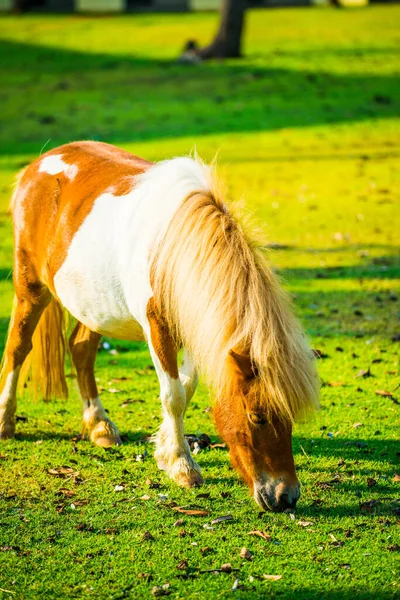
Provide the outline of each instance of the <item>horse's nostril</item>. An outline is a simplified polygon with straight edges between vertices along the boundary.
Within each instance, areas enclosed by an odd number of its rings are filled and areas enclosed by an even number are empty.
[[[280,497],[279,501],[279,505],[283,508],[281,509],[284,510],[291,508],[295,508],[297,502],[297,498],[290,498],[288,494],[287,493],[283,493]]]

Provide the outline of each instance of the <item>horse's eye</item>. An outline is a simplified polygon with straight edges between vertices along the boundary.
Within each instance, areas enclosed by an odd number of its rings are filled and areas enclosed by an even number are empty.
[[[248,413],[248,417],[250,421],[254,424],[258,425],[262,425],[266,424],[267,421],[265,415],[261,413]]]

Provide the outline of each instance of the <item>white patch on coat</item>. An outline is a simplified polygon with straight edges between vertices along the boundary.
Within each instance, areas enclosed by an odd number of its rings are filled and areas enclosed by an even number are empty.
[[[20,369],[22,367],[18,366],[7,375],[4,387],[0,395],[0,434],[11,425],[12,429],[14,429],[14,417],[16,409],[16,392]]]
[[[82,401],[84,405],[83,410],[83,419],[85,423],[93,423],[97,421],[103,420],[107,420],[107,416],[101,402],[99,397],[96,398]]]
[[[196,368],[191,356],[185,349],[184,352],[181,366],[179,369],[179,377],[185,389],[186,393],[186,408],[188,403],[194,394],[196,390],[198,383],[198,376]]]
[[[39,172],[43,172],[52,175],[56,175],[60,173],[64,173],[66,177],[72,181],[77,174],[79,169],[76,165],[71,165],[64,162],[62,155],[51,155],[45,157],[41,160],[39,168]]]
[[[9,401],[14,399],[16,395],[17,384],[20,370],[20,366],[18,366],[7,375],[4,387],[0,395],[0,409],[4,407]]]
[[[175,158],[155,165],[136,178],[137,184],[130,193],[122,196],[115,196],[111,193],[105,193],[98,197],[88,215],[76,233],[68,250],[66,259],[54,278],[55,289],[60,300],[73,316],[93,330],[105,335],[122,339],[141,339],[143,329],[147,330],[147,304],[153,294],[150,283],[150,251],[163,236],[171,219],[184,199],[192,193],[209,190],[207,169],[194,160],[187,158]]]

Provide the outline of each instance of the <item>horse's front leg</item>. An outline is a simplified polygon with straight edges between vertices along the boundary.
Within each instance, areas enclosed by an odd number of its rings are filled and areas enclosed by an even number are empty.
[[[187,392],[179,377],[177,361],[177,350],[174,345],[168,331],[154,309],[148,311],[149,330],[147,334],[150,351],[160,384],[160,394],[163,411],[163,422],[155,437],[156,448],[155,457],[159,468],[166,471],[170,477],[180,485],[186,487],[200,485],[203,481],[199,467],[190,454],[190,448],[184,436],[184,416],[187,404]],[[188,390],[188,397],[193,389]]]
[[[186,394],[186,409],[188,405],[196,390],[198,383],[198,376],[196,368],[191,356],[185,349],[184,351],[182,362],[179,371],[179,377],[184,387]]]

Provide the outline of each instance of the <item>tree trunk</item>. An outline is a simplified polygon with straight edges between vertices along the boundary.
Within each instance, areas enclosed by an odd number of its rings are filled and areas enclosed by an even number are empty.
[[[198,51],[199,56],[204,59],[213,58],[237,58],[241,56],[241,41],[244,24],[245,9],[247,4],[246,0],[223,0],[220,25],[217,34],[213,42],[208,46]]]
[[[13,14],[14,13],[20,13],[24,12],[26,8],[26,4],[25,0],[13,0],[12,7]]]

